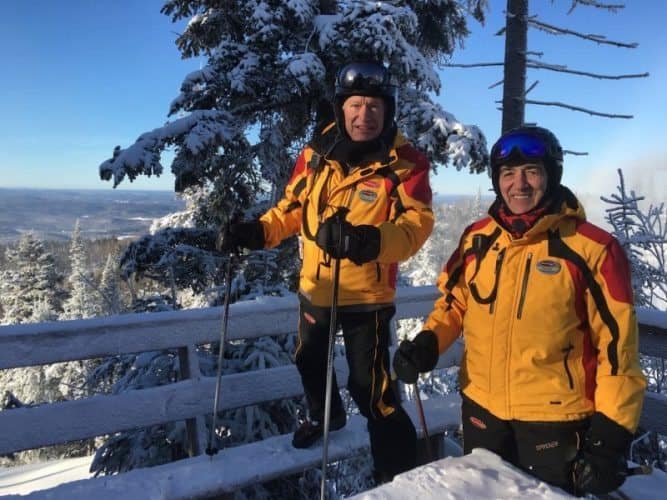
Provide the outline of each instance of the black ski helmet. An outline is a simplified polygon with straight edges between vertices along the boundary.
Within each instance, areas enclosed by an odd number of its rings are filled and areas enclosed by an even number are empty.
[[[556,136],[548,129],[534,125],[524,125],[505,132],[496,142],[491,149],[490,158],[491,176],[494,190],[500,197],[499,180],[499,173],[500,167],[508,162],[539,160],[543,163],[547,172],[547,185],[546,194],[551,194],[560,184],[562,176],[563,162],[563,150]]]
[[[376,61],[364,60],[344,64],[338,70],[336,75],[333,107],[337,125],[341,132],[345,133],[344,121],[342,107],[345,100],[349,97],[354,95],[380,97],[385,101],[385,117],[383,125],[383,133],[387,132],[393,124],[395,116],[397,87],[391,83],[391,76],[387,68],[382,64]]]

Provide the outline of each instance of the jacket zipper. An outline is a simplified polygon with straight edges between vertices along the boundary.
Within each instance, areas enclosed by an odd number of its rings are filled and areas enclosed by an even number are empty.
[[[517,314],[517,319],[521,319],[522,315],[522,312],[526,294],[529,276],[530,272],[532,256],[532,252],[529,252],[526,261],[520,297]]]
[[[357,185],[356,183],[351,186],[350,193],[347,200],[346,207],[347,208],[349,209],[351,205],[355,192],[356,194]]]
[[[568,362],[568,358],[569,354],[572,350],[574,348],[571,344],[567,347],[562,349],[563,354],[564,352],[564,357],[563,359],[565,371],[568,378],[569,386],[571,390],[574,389],[574,384],[572,375],[569,368]]]
[[[506,249],[499,252],[496,259],[495,272],[495,289],[496,295],[493,301],[489,306],[489,313],[493,314],[495,308],[495,304],[498,299],[498,289],[500,281],[500,274],[502,266],[502,263],[504,259]]]

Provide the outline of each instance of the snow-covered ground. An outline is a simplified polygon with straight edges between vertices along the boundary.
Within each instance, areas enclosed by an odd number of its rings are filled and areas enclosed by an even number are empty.
[[[93,477],[88,471],[93,457],[91,456],[38,463],[10,468],[0,468],[0,495],[24,495],[36,491],[54,487],[60,484]]]
[[[561,490],[550,486],[526,474],[502,460],[496,455],[484,449],[475,449],[471,454],[460,457],[448,457],[417,468],[397,476],[391,482],[353,497],[354,500],[423,500],[466,499],[526,499],[524,500],[574,498]],[[622,493],[633,500],[643,500],[664,498],[664,493],[667,488],[667,474],[657,469],[649,476],[634,476],[628,479],[621,489]]]
[[[392,482],[352,497],[355,500],[386,500],[499,499],[557,499],[574,498],[531,477],[503,461],[493,453],[477,448],[469,455],[461,457],[447,457],[399,475]],[[89,477],[88,468],[91,456],[42,464],[36,464],[8,469],[0,470],[0,495],[9,495],[4,498],[48,498],[52,500],[67,500],[75,496],[76,482],[69,489],[66,483]],[[650,476],[636,476],[629,478],[621,490],[627,498],[642,500],[664,498],[664,493],[667,488],[667,474],[656,469]],[[114,494],[121,494],[124,499],[147,499],[180,498],[164,492],[158,496],[136,486],[122,491],[115,490]],[[61,484],[57,492],[37,491]],[[202,476],[192,480],[206,481]],[[132,474],[143,473],[134,470]],[[134,481],[133,486],[142,483]]]

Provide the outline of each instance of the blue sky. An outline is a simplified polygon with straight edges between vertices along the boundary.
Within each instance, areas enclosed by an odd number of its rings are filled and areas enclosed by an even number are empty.
[[[141,134],[165,123],[169,104],[176,95],[184,75],[200,66],[197,60],[182,60],[173,42],[181,26],[173,25],[168,17],[159,12],[162,0],[67,0],[59,3],[47,0],[5,0],[0,21],[0,48],[4,73],[0,81],[0,107],[5,117],[0,123],[0,187],[111,188],[111,184],[98,179],[98,165],[110,156],[114,145],[128,146]],[[611,194],[617,185],[616,168],[623,167],[629,185],[662,201],[667,190],[667,146],[664,140],[667,78],[666,33],[667,1],[629,0],[626,8],[614,14],[599,9],[579,7],[567,16],[570,0],[531,0],[531,12],[543,21],[580,32],[605,35],[608,39],[639,43],[637,50],[611,47],[570,37],[548,35],[532,29],[529,33],[529,50],[543,52],[542,62],[567,65],[571,69],[607,74],[650,73],[650,78],[626,80],[600,80],[542,70],[529,70],[527,83],[540,82],[530,95],[534,100],[559,101],[600,111],[635,115],[634,120],[606,119],[553,107],[527,106],[526,119],[553,129],[566,149],[589,152],[587,157],[566,156],[564,182],[580,194]],[[500,131],[500,112],[495,101],[501,99],[502,87],[488,88],[502,78],[501,67],[463,69],[446,67],[441,71],[443,89],[438,101],[462,122],[479,125],[491,145]],[[485,27],[471,21],[472,34],[452,58],[453,63],[501,62],[504,54],[504,38],[494,35],[503,25],[504,0],[492,0]],[[490,188],[488,177],[443,168],[431,179],[435,190],[441,193],[473,193]],[[138,178],[134,183],[124,182],[118,189],[173,189],[173,177],[168,171],[159,178]]]

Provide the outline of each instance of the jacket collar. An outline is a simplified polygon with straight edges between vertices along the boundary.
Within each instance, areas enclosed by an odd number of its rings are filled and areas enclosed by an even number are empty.
[[[346,161],[338,155],[344,153],[349,147],[350,140],[343,137],[338,130],[335,121],[321,129],[308,144],[313,151],[325,159],[341,162]],[[398,157],[396,150],[408,142],[404,135],[394,127],[390,134],[391,138],[381,137],[379,147],[374,151],[370,151],[368,155],[364,156],[359,164],[370,166],[375,163],[381,166],[394,162]],[[392,144],[387,144],[388,139]]]
[[[565,218],[572,218],[584,221],[586,220],[585,210],[576,197],[567,187],[561,185],[556,191],[551,202],[547,202],[546,209],[542,214],[524,234],[516,241],[521,241],[530,240],[537,236],[547,232],[548,230],[553,229]],[[499,214],[500,206],[504,203],[499,195],[489,209],[488,213],[499,226],[506,232],[511,234],[511,231],[506,228]]]

